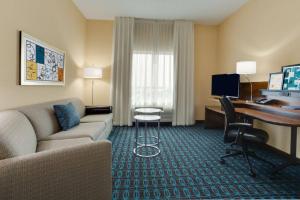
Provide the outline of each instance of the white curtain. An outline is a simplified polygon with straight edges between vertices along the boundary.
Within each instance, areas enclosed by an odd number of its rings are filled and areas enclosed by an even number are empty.
[[[174,21],[150,20],[135,19],[133,51],[132,70],[132,107],[145,106],[163,107],[165,111],[171,111],[173,107],[174,81],[174,54],[173,35]]]
[[[173,112],[173,118],[172,125],[191,125],[195,123],[194,114],[194,26],[192,22],[184,21],[175,21],[174,28],[174,61],[175,73],[174,78],[175,88]]]
[[[114,56],[113,61],[112,84],[112,100],[114,119],[114,125],[121,125],[119,126],[127,125],[131,125],[131,112],[130,108],[131,102],[131,77],[132,55],[132,46],[133,38],[134,22],[134,18],[120,17],[116,17],[114,25]]]
[[[194,124],[194,29],[193,22],[179,21],[145,20],[123,17],[119,17],[115,19],[114,28],[114,56],[112,78],[112,100],[114,119],[114,125],[132,125],[131,108],[139,106],[148,106],[163,107],[165,111],[172,111],[172,125],[189,125]]]

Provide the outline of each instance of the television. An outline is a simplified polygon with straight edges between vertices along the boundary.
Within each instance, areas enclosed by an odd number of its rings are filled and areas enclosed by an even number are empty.
[[[300,64],[294,64],[296,65],[292,65],[284,66],[282,68],[282,73],[284,74],[283,79],[283,90],[298,91],[300,90]]]
[[[240,76],[239,74],[215,74],[217,75],[212,75],[212,80],[211,95],[214,96],[227,96],[235,98],[238,98],[239,96]]]

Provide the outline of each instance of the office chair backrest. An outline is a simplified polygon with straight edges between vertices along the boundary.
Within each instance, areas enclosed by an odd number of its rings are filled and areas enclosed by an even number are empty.
[[[226,143],[231,142],[229,135],[230,130],[229,123],[233,123],[236,122],[236,118],[234,106],[228,97],[222,97],[221,99],[220,97],[220,102],[223,108],[225,113],[225,117],[226,125],[224,131],[224,142]]]
[[[232,123],[236,122],[236,119],[235,110],[234,106],[231,101],[228,97],[222,97],[221,99],[220,97],[220,102],[224,110],[226,118],[226,123],[229,124],[227,123]]]

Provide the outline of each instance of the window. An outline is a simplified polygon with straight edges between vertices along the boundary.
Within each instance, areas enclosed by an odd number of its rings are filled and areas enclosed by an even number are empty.
[[[138,52],[133,52],[132,77],[132,103],[133,107],[142,106],[155,106],[162,107],[165,109],[172,109],[173,105],[173,91],[174,87],[173,78],[174,74],[173,53],[161,53],[157,54]]]
[[[173,23],[168,21],[144,20],[135,20],[132,62],[132,95],[131,97],[132,107],[145,106],[149,106],[162,107],[166,110],[171,110],[173,106],[174,82],[174,69],[173,38]]]

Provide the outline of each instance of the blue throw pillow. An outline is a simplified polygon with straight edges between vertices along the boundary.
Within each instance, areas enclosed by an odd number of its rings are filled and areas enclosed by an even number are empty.
[[[72,103],[69,103],[65,105],[55,105],[53,106],[56,116],[61,127],[63,131],[65,131],[79,124],[80,122],[80,118],[79,114]]]

